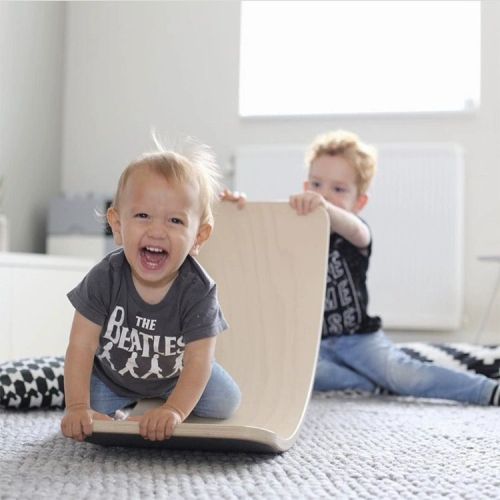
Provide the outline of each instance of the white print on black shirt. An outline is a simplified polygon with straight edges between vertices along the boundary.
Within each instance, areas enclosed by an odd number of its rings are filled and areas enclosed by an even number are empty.
[[[158,354],[154,354],[152,359],[151,362],[151,367],[149,371],[144,375],[141,377],[144,379],[148,378],[149,376],[153,374],[157,375],[157,378],[161,378],[162,372],[161,367],[160,369],[158,360],[159,356]]]
[[[126,315],[124,307],[117,305],[109,318],[103,338],[108,341],[103,347],[97,357],[101,360],[107,362],[113,371],[117,371],[121,375],[128,374],[134,378],[150,379],[155,378],[160,379],[169,378],[182,372],[184,348],[183,337],[160,335],[155,335],[156,320],[137,316],[134,329],[123,326]],[[165,367],[169,372],[172,366],[172,371],[164,376]],[[114,364],[111,359],[113,354]]]
[[[338,250],[333,250],[330,256],[327,281],[327,286],[325,302],[325,322],[324,326],[330,334],[338,334],[353,331],[358,327],[362,317],[360,304],[358,300],[356,288],[348,266]]]
[[[123,375],[128,372],[135,378],[138,378],[138,376],[135,372],[135,368],[139,368],[136,362],[137,354],[137,352],[133,352],[127,361],[125,367],[121,370],[119,372],[120,375]]]
[[[113,364],[110,357],[110,351],[113,347],[113,343],[112,342],[108,342],[103,348],[102,352],[97,356],[97,357],[102,360],[106,359],[114,371],[116,371],[116,369]]]

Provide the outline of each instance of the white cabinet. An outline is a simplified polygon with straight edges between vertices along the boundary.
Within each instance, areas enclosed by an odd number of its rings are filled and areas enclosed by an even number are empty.
[[[90,235],[69,234],[65,235],[49,235],[47,238],[47,253],[51,255],[62,256],[74,256],[74,257],[100,260],[108,253],[117,248],[112,237],[104,235]]]
[[[51,355],[64,355],[69,335],[74,310],[66,296],[67,292],[77,284],[95,263],[93,260],[32,254],[8,253],[0,253],[0,362],[10,359],[16,359],[25,357]]]

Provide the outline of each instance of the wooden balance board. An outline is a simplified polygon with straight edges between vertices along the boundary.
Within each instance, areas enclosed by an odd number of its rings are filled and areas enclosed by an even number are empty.
[[[306,216],[299,216],[284,202],[262,203],[248,202],[242,210],[232,203],[221,203],[217,208],[213,235],[200,252],[199,261],[217,283],[219,299],[230,329],[220,335],[217,341],[216,359],[234,378],[242,391],[242,403],[235,415],[226,421],[191,417],[177,426],[172,437],[164,441],[149,441],[141,438],[137,421],[94,421],[92,434],[86,441],[102,445],[245,451],[278,453],[289,449],[297,438],[310,398],[322,327],[329,235],[329,225],[327,213],[321,208]],[[145,401],[138,404],[133,414],[140,414],[155,402]]]

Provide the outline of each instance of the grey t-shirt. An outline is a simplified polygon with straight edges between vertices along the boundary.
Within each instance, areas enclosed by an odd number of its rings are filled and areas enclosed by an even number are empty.
[[[215,335],[226,329],[227,325],[218,302],[215,283],[195,260],[189,256],[182,265],[174,282],[165,297],[160,303],[152,305],[141,299],[133,284],[131,270],[121,249],[108,255],[90,271],[78,286],[68,293],[68,297],[77,311],[92,322],[102,326],[99,346],[94,359],[94,373],[117,394],[127,397],[157,397],[164,393],[166,386],[171,387],[172,378],[178,377],[182,369],[185,344],[190,342]]]

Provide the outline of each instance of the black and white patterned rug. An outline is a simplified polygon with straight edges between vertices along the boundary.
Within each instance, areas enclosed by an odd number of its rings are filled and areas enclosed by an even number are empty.
[[[0,364],[0,407],[24,409],[33,408],[64,408],[64,357],[46,357],[17,360]],[[476,372],[493,379],[500,380],[500,346],[480,346],[462,343],[448,343],[444,344],[420,343],[410,343],[398,344],[404,351],[414,358],[427,362],[435,363],[455,370]]]
[[[420,343],[414,342],[398,344],[404,351],[414,358],[424,361],[434,363],[454,370],[474,372],[482,374],[490,378],[496,379],[500,379],[500,346],[482,346],[464,343]]]

